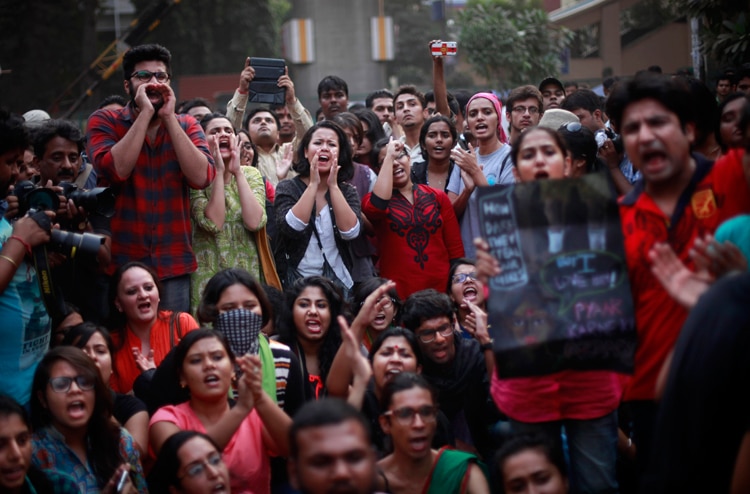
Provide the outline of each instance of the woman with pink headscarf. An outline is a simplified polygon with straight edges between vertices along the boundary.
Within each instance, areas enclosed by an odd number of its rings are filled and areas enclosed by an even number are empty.
[[[476,148],[470,145],[468,150],[457,148],[452,151],[451,157],[461,170],[461,180],[450,180],[447,190],[457,216],[460,220],[461,235],[467,257],[476,257],[472,239],[480,236],[478,202],[474,191],[476,187],[499,184],[514,183],[509,147],[502,125],[502,105],[495,95],[488,93],[477,93],[467,103],[465,112],[467,125],[477,144]]]

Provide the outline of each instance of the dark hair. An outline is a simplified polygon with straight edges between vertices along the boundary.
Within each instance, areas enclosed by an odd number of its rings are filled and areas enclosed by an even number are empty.
[[[463,116],[465,116],[465,109],[468,102],[471,99],[472,95],[469,91],[463,90],[455,91],[454,95],[456,99],[458,105],[459,113]]]
[[[453,141],[451,147],[453,147],[458,141],[458,133],[454,124],[448,117],[441,115],[435,115],[425,121],[420,131],[419,142],[422,156],[425,161],[429,161],[429,157],[427,152],[425,143],[427,134],[432,124],[439,122],[443,122],[447,124]]]
[[[237,284],[244,286],[256,296],[260,305],[262,312],[262,325],[264,326],[273,315],[272,308],[264,290],[260,283],[247,271],[241,268],[229,268],[218,272],[211,277],[205,286],[197,312],[198,321],[202,324],[210,323],[214,323],[218,315],[218,310],[216,306],[223,292],[230,287]]]
[[[528,136],[535,132],[543,132],[549,135],[555,142],[565,157],[569,156],[569,150],[562,136],[555,130],[545,127],[536,126],[528,128],[517,137],[511,148],[511,156],[513,165],[517,167],[518,159],[518,155],[520,152],[522,144],[527,137]]]
[[[347,83],[341,78],[337,76],[333,75],[328,75],[321,80],[318,85],[317,90],[319,100],[321,96],[324,92],[331,91],[342,90],[346,94],[347,98],[349,94]]]
[[[743,92],[735,92],[728,95],[719,105],[717,109],[716,118],[714,125],[714,130],[717,143],[721,146],[723,152],[726,152],[728,148],[728,143],[724,143],[721,138],[721,120],[724,110],[728,104],[739,99],[745,99],[745,107],[747,107],[750,102],[750,98]]]
[[[613,76],[603,79],[602,83],[603,89],[607,90],[611,88],[617,84],[620,80],[621,79],[617,76]]]
[[[359,118],[351,112],[340,112],[330,120],[340,125],[343,129],[347,129],[351,130],[358,145],[361,145],[364,136],[364,132],[362,124]]]
[[[275,112],[267,108],[263,107],[256,107],[247,113],[243,121],[242,128],[248,130],[250,121],[256,114],[261,113],[269,113],[273,118],[275,122],[278,130],[281,127],[279,119]],[[249,131],[248,134],[249,137]]]
[[[121,428],[112,421],[113,406],[111,392],[103,381],[95,364],[82,350],[69,346],[61,346],[51,350],[43,357],[34,374],[31,396],[31,416],[34,429],[40,429],[52,424],[52,416],[49,410],[43,403],[40,396],[45,396],[51,374],[52,367],[58,362],[63,361],[75,368],[76,372],[94,381],[94,409],[86,427],[86,436],[90,450],[89,460],[100,487],[107,483],[121,462],[125,460],[119,453]]]
[[[9,418],[13,416],[18,416],[31,434],[32,428],[31,422],[27,412],[18,402],[11,397],[4,395],[0,395],[0,417]],[[36,492],[54,492],[54,487],[44,472],[33,465],[26,465],[26,474],[31,484],[36,490]]]
[[[511,91],[505,103],[506,114],[512,112],[512,108],[516,102],[523,101],[532,98],[536,99],[538,106],[538,110],[541,112],[543,108],[543,100],[541,92],[534,85],[525,85],[515,88]]]
[[[381,394],[380,405],[381,410],[387,410],[392,403],[393,397],[396,393],[414,388],[420,388],[429,391],[434,404],[438,404],[436,389],[432,387],[424,377],[418,374],[409,372],[401,372],[386,385]]]
[[[114,94],[106,97],[99,103],[98,109],[102,109],[106,106],[113,104],[117,104],[124,107],[128,105],[128,100],[124,97],[118,94]]]
[[[115,300],[117,297],[119,284],[125,272],[132,268],[140,268],[146,271],[151,275],[155,285],[160,294],[164,293],[162,285],[155,270],[151,267],[139,261],[131,261],[119,267],[111,277],[109,289],[109,317],[106,325],[110,331],[117,331],[124,330],[127,323],[126,315],[115,307]],[[123,344],[125,339],[122,338]]]
[[[354,171],[352,159],[352,150],[347,137],[344,131],[337,123],[328,120],[324,120],[315,124],[306,131],[300,142],[297,152],[296,161],[293,167],[301,177],[309,177],[310,173],[310,164],[305,155],[306,150],[310,143],[315,132],[322,128],[333,130],[337,134],[339,147],[338,160],[339,169],[337,179],[339,183],[344,182],[352,178]]]
[[[212,112],[203,116],[199,123],[205,132],[208,126],[208,123],[216,119],[224,119],[229,121],[230,125],[235,133],[237,133],[233,126],[231,122],[227,116],[221,113],[217,112]]]
[[[371,166],[376,169],[379,170],[382,164],[380,161],[380,154],[383,149],[386,148],[390,141],[390,138],[384,137],[373,143],[372,148],[370,154]]]
[[[230,347],[226,338],[221,332],[210,329],[204,327],[196,329],[185,334],[185,335],[175,348],[173,361],[178,379],[183,367],[184,362],[191,347],[200,340],[210,338],[214,338],[220,341],[225,349],[230,360],[234,362],[236,358]]]
[[[221,449],[211,437],[206,434],[192,430],[180,430],[169,437],[163,444],[148,477],[148,488],[150,492],[159,493],[168,493],[170,487],[178,487],[180,483],[178,476],[178,472],[182,465],[179,459],[179,450],[189,441],[197,437],[205,440],[211,444],[219,453],[223,453]]]
[[[286,302],[284,293],[275,286],[264,284],[263,287],[272,312],[272,316],[271,320],[273,327],[273,334],[277,333],[279,328],[283,325],[284,318],[284,314],[286,310]]]
[[[123,72],[125,80],[129,80],[137,64],[144,61],[158,61],[164,63],[167,73],[171,76],[171,53],[163,46],[156,44],[146,44],[133,47],[124,54],[122,61]]]
[[[510,436],[502,445],[494,456],[493,465],[493,475],[496,479],[496,483],[499,487],[497,492],[501,494],[505,494],[503,478],[503,469],[506,462],[509,458],[527,450],[536,450],[543,454],[549,462],[557,468],[563,478],[567,478],[567,472],[565,460],[562,447],[546,436],[538,433],[536,434],[518,434]]]
[[[364,135],[370,142],[373,145],[380,140],[386,138],[386,134],[378,117],[372,110],[366,109],[362,109],[351,112],[355,115],[363,122],[367,123],[368,131],[364,131]],[[370,166],[377,171],[376,164],[370,161]],[[371,154],[369,157],[371,161]]]
[[[359,312],[361,305],[370,294],[389,280],[381,277],[371,277],[360,283],[354,293],[352,300],[353,311]],[[386,295],[390,297],[393,301],[395,309],[399,312],[402,305],[402,302],[395,287],[387,291]]]
[[[399,326],[391,326],[378,335],[373,342],[370,348],[368,359],[372,365],[374,356],[388,338],[395,337],[402,337],[406,339],[416,358],[418,365],[423,365],[423,356],[416,337],[413,332]]]
[[[79,127],[71,121],[62,119],[51,119],[46,121],[40,126],[35,129],[32,135],[33,140],[34,152],[41,160],[46,152],[47,143],[56,137],[61,137],[76,144],[79,153],[83,151],[84,147],[84,136]]]
[[[424,94],[417,89],[415,85],[403,85],[400,86],[393,99],[395,105],[397,100],[400,95],[407,94],[412,95],[416,97],[420,103],[422,108],[426,108],[426,102]]]
[[[407,298],[402,309],[401,321],[403,326],[412,331],[416,331],[423,321],[443,316],[447,317],[449,321],[453,321],[454,313],[453,302],[447,294],[441,293],[434,289],[426,289],[414,293]]]
[[[695,137],[694,142],[690,145],[693,149],[702,147],[710,136],[714,134],[715,124],[719,118],[718,108],[715,96],[705,83],[695,77],[689,76],[675,76],[674,79],[680,81],[687,87],[690,93],[690,99],[694,114],[701,117],[695,119]]]
[[[9,151],[16,150],[22,152],[28,148],[29,144],[29,135],[24,123],[23,117],[6,111],[0,108],[0,155]]]
[[[180,113],[186,114],[190,109],[201,106],[204,106],[212,110],[212,105],[206,99],[201,97],[197,97],[183,102],[180,109]]]
[[[451,295],[453,285],[452,280],[458,267],[464,265],[469,265],[476,266],[476,260],[468,258],[463,257],[451,261],[450,267],[448,275],[446,294]]]
[[[295,301],[307,287],[317,287],[322,291],[328,302],[331,317],[330,326],[327,330],[319,349],[318,354],[321,380],[325,381],[336,353],[341,343],[341,338],[337,319],[339,315],[346,315],[345,301],[339,288],[330,280],[321,276],[311,276],[298,279],[286,291],[286,319],[279,329],[279,339],[294,350],[298,348],[297,330],[293,320],[293,313]],[[304,366],[304,357],[301,362]]]
[[[689,92],[682,81],[648,72],[637,75],[633,80],[617,85],[607,99],[606,112],[614,124],[616,129],[621,129],[622,119],[626,109],[631,104],[646,99],[654,99],[677,116],[683,128],[689,122],[694,122],[693,108]]]
[[[564,140],[567,148],[570,152],[571,157],[575,159],[584,159],[586,162],[586,173],[590,173],[596,171],[597,155],[598,149],[594,133],[588,128],[579,124],[580,128],[574,132],[567,129],[566,125],[561,126],[557,131]]]
[[[365,437],[370,437],[370,426],[367,420],[358,410],[348,403],[338,398],[324,398],[319,400],[306,402],[294,416],[289,432],[290,457],[296,459],[299,453],[299,446],[297,442],[297,435],[305,429],[338,425],[348,421],[353,421],[361,425],[365,433]]]
[[[104,327],[92,322],[83,322],[70,328],[63,339],[61,345],[70,345],[80,349],[83,349],[93,335],[97,333],[101,334],[110,353],[113,359],[115,352],[115,347],[109,331]]]
[[[27,412],[16,400],[9,396],[0,394],[0,417],[6,418],[15,415],[19,416],[30,432],[32,429],[31,421]]]
[[[573,112],[574,110],[581,109],[585,110],[593,114],[597,110],[602,110],[601,100],[599,95],[588,89],[580,89],[565,98],[561,104],[562,109]]]
[[[240,129],[236,131],[236,135],[242,134],[246,135],[248,139],[247,143],[250,145],[253,150],[253,158],[250,164],[251,167],[257,168],[259,159],[258,149],[255,143],[253,143],[247,130],[245,129]]]
[[[386,89],[380,89],[367,94],[365,101],[365,105],[367,109],[372,109],[374,105],[374,100],[377,99],[386,98],[392,101],[395,98],[392,92]]]

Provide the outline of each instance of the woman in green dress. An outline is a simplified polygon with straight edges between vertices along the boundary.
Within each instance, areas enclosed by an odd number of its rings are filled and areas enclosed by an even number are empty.
[[[204,286],[213,275],[225,268],[244,268],[257,279],[264,281],[255,235],[266,225],[265,188],[258,168],[240,165],[240,143],[231,123],[222,114],[214,113],[206,116],[200,122],[206,134],[216,167],[216,179],[206,190],[191,190],[191,212],[193,223],[193,247],[198,265],[196,272],[192,274],[191,293],[191,307],[193,311],[197,309]],[[254,156],[251,162],[258,157]]]

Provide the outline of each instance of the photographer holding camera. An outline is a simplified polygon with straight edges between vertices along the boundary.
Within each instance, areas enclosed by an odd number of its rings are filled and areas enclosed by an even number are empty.
[[[32,137],[36,163],[40,172],[39,185],[44,188],[35,187],[29,182],[18,182],[13,192],[17,201],[18,213],[23,214],[29,209],[49,209],[57,211],[57,220],[61,231],[53,233],[53,238],[42,261],[37,256],[37,269],[42,270],[48,269],[56,292],[54,300],[47,298],[48,306],[51,301],[60,311],[50,309],[54,327],[67,315],[64,302],[72,303],[79,308],[84,320],[99,322],[106,316],[101,310],[108,305],[102,295],[106,286],[103,270],[109,264],[111,243],[110,217],[114,214],[114,196],[108,188],[97,188],[90,191],[80,190],[74,183],[78,177],[83,147],[83,134],[74,122],[60,119],[47,121],[33,132]]]
[[[599,95],[590,90],[580,89],[565,99],[562,104],[562,108],[573,113],[579,118],[581,125],[586,127],[594,133],[598,147],[598,155],[606,165],[613,179],[618,192],[622,195],[626,194],[632,189],[633,185],[641,176],[639,172],[633,168],[632,164],[625,154],[620,136],[605,124],[602,103]]]
[[[31,216],[23,216],[12,225],[5,217],[0,217],[0,322],[0,388],[18,402],[25,405],[29,404],[31,384],[36,367],[48,349],[50,340],[50,318],[43,303],[36,271],[30,259],[32,249],[49,242],[52,212],[38,212]],[[0,199],[5,199],[10,185],[14,183],[29,140],[21,117],[0,110]]]

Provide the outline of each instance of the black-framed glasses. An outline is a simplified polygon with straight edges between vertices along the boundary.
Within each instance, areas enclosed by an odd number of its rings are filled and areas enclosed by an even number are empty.
[[[534,115],[539,113],[539,107],[534,107],[516,106],[512,108],[512,112],[520,114],[526,113],[527,112],[527,110],[530,115]]]
[[[436,338],[436,334],[440,334],[441,337],[447,338],[453,334],[453,327],[451,323],[447,323],[434,330],[426,330],[422,331],[417,334],[418,338],[424,343],[429,343],[433,342]]]
[[[452,278],[452,284],[459,284],[463,283],[469,279],[476,281],[478,280],[477,272],[471,272],[469,273],[461,273],[455,274]]]
[[[378,303],[385,298],[386,300],[382,307],[386,309],[392,308],[397,302],[393,297],[381,297],[375,302]],[[365,303],[364,301],[359,304],[361,308],[362,307],[363,307]]]
[[[90,376],[79,375],[74,377],[63,376],[49,379],[50,386],[54,392],[61,393],[66,393],[70,391],[73,381],[75,381],[79,389],[83,391],[87,391],[93,389],[95,385],[95,379]]]
[[[384,416],[393,417],[400,423],[403,425],[410,425],[418,414],[420,418],[424,423],[435,423],[438,410],[438,407],[431,405],[424,405],[417,408],[405,407],[387,411],[383,413]]]
[[[576,133],[581,131],[582,127],[581,122],[577,122],[573,121],[575,122],[569,122],[561,126],[561,129],[565,129],[567,131],[571,133]]]
[[[135,78],[142,82],[149,82],[152,78],[156,78],[157,82],[162,83],[167,82],[170,78],[169,74],[161,71],[153,72],[146,70],[141,70],[133,72],[130,76],[131,78]]]
[[[220,452],[214,452],[205,459],[190,464],[185,470],[185,475],[179,478],[181,479],[187,477],[194,478],[205,474],[207,467],[210,466],[216,468],[221,464],[223,460]]]

